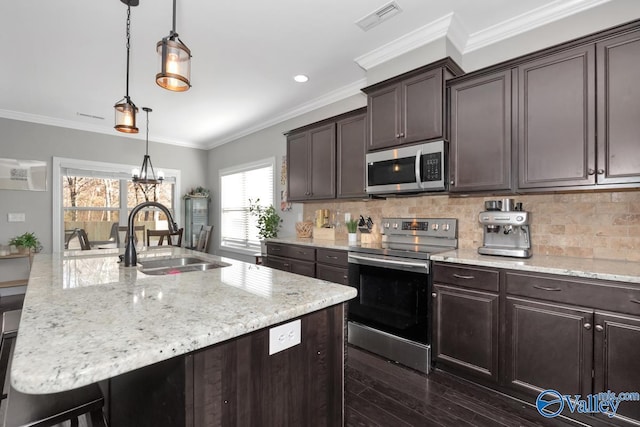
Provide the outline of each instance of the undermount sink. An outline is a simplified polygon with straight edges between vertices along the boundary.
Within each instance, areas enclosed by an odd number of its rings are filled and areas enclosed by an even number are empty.
[[[227,263],[207,260],[190,256],[188,257],[181,257],[143,260],[139,262],[140,266],[139,268],[140,272],[150,275],[160,275],[177,274],[185,272],[202,271],[229,266],[232,265]]]

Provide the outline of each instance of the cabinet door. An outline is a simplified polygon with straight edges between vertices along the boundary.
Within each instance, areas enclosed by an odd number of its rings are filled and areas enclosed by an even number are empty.
[[[342,198],[364,197],[366,195],[365,168],[365,159],[367,146],[366,129],[366,114],[364,113],[359,115],[341,120],[337,122],[337,197]]]
[[[371,92],[368,94],[369,140],[369,150],[372,150],[394,146],[399,144],[400,130],[400,122],[401,88],[400,84],[395,84],[390,86],[381,88]]]
[[[305,132],[294,135],[287,136],[288,183],[288,195],[290,201],[307,200],[309,193],[309,189],[308,185],[309,179],[309,161],[310,153],[309,151],[308,134]]]
[[[640,182],[640,123],[640,86],[637,81],[640,73],[640,30],[635,32],[607,40],[597,44],[598,68],[598,160],[597,180],[599,184]]]
[[[549,389],[556,390],[563,394],[580,394],[585,396],[592,390],[591,377],[593,362],[593,311],[577,307],[543,303],[511,297],[507,297],[506,310],[506,381],[511,387],[534,397],[544,390]]]
[[[461,192],[495,190],[510,190],[512,185],[512,101],[511,70],[506,70],[450,86],[451,127],[450,140],[450,168],[451,184],[449,188],[450,192]]]
[[[324,199],[335,198],[336,192],[336,155],[335,132],[335,122],[309,131],[310,155],[311,172],[310,181],[310,194],[307,199]]]
[[[473,291],[439,284],[435,284],[433,295],[433,339],[434,357],[436,361],[463,371],[498,382],[498,294],[478,291]]]
[[[593,45],[576,48],[557,54],[534,60],[520,66],[518,79],[519,113],[518,124],[519,132],[519,188],[559,187],[595,184],[595,49]]]
[[[640,318],[629,316],[596,312],[595,317],[594,348],[594,359],[595,363],[594,372],[594,393],[606,392],[610,390],[617,394],[621,392],[640,392]],[[624,416],[640,421],[640,402],[629,401],[620,403],[617,413]]]
[[[400,138],[402,144],[406,144],[429,139],[441,138],[443,134],[443,94],[444,90],[442,68],[437,68],[401,82],[402,99]]]

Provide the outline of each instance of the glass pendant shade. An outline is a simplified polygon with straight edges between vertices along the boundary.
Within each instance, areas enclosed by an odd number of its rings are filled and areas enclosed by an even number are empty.
[[[136,115],[139,109],[126,97],[114,105],[115,113],[115,130],[126,133],[138,133],[139,130],[136,126]]]
[[[156,76],[156,83],[160,86],[168,90],[180,92],[190,89],[191,54],[190,50],[178,39],[173,35],[162,39],[157,45],[157,50],[160,60],[160,71]]]

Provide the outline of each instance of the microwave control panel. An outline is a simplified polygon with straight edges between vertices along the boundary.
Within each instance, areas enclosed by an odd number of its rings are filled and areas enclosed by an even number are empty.
[[[422,155],[422,178],[423,182],[432,181],[438,181],[442,179],[442,158],[441,153],[428,153]]]

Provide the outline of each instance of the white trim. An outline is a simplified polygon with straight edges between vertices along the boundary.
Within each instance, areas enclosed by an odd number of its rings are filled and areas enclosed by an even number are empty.
[[[211,149],[220,146],[274,125],[342,100],[357,94],[362,94],[361,89],[367,85],[366,79],[362,79],[353,82],[306,103],[300,105],[280,115],[268,120],[247,128],[242,131],[221,139],[214,140],[203,149]]]
[[[96,133],[104,134],[112,136],[145,140],[145,136],[143,133],[135,134],[127,134],[115,131],[112,127],[108,127],[94,124],[84,123],[68,120],[33,114],[8,110],[0,109],[0,117],[9,119],[65,128]],[[191,148],[202,149],[202,145],[189,141],[181,141],[165,138],[152,137],[150,141],[166,144]]]
[[[136,166],[85,160],[56,157],[53,157],[52,186],[52,252],[63,252],[64,246],[62,237],[64,232],[64,224],[62,214],[62,187],[61,172],[63,168],[84,169],[89,169],[101,170],[106,172],[123,173],[129,173]],[[181,198],[180,191],[181,171],[176,169],[170,169],[162,168],[166,176],[175,177],[173,193],[173,204],[174,220],[179,224],[181,221]],[[122,207],[122,192],[121,190],[121,209]],[[126,210],[126,199],[124,205]]]

